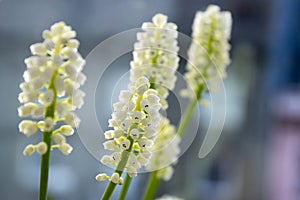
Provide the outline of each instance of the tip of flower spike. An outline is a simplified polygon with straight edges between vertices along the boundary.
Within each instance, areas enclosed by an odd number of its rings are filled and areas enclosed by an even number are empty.
[[[59,34],[63,32],[64,28],[66,25],[66,23],[62,21],[61,21],[59,22],[58,22],[54,24],[50,27],[50,30],[54,32],[55,33]]]
[[[153,23],[157,26],[160,27],[164,26],[167,22],[167,16],[163,14],[159,13],[155,15],[152,19]]]
[[[212,4],[208,6],[207,9],[208,12],[213,12],[211,13],[215,12],[219,12],[220,11],[220,7],[217,5]]]

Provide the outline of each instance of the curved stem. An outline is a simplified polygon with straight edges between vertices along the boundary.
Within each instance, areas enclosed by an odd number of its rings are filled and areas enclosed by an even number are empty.
[[[115,173],[118,173],[121,178],[124,169],[126,165],[130,155],[130,153],[132,149],[133,143],[133,139],[129,136],[126,138],[129,139],[130,143],[130,145],[128,149],[122,152],[120,162],[119,162],[117,167],[116,168]],[[101,200],[109,200],[116,186],[116,184],[111,181],[110,180],[101,198]]]
[[[128,174],[127,172],[124,182],[119,198],[119,200],[125,200],[130,184],[132,179]]]
[[[153,171],[150,176],[150,178],[148,182],[146,190],[143,197],[143,200],[150,200],[154,199],[154,196],[160,184],[160,180],[161,181],[158,177],[157,179],[157,171]]]

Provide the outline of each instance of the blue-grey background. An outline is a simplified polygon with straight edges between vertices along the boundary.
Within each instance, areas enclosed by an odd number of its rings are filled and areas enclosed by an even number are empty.
[[[272,110],[269,105],[279,95],[291,90],[295,93],[299,93],[299,68],[300,36],[299,32],[300,2],[296,0],[254,0],[250,1],[230,0],[225,1],[199,0],[122,0],[111,1],[97,0],[80,0],[0,0],[0,132],[1,136],[0,145],[0,199],[37,199],[39,174],[39,156],[23,157],[22,150],[26,145],[40,140],[39,134],[29,139],[18,132],[17,124],[20,120],[17,115],[19,84],[23,81],[22,74],[25,69],[24,58],[30,56],[29,45],[42,40],[41,31],[48,28],[55,22],[63,20],[75,29],[81,44],[79,50],[84,57],[100,42],[113,35],[132,28],[138,28],[145,21],[150,21],[155,13],[161,12],[169,16],[169,20],[177,24],[180,32],[190,35],[193,18],[196,11],[205,9],[207,5],[214,3],[220,5],[222,9],[232,11],[234,21],[232,36],[232,63],[228,69],[228,76],[225,82],[227,97],[227,118],[222,136],[215,149],[207,158],[200,160],[197,156],[202,139],[201,130],[193,144],[180,160],[173,178],[170,182],[162,183],[157,195],[170,194],[193,200],[239,200],[268,199],[268,188],[264,174],[268,170],[265,158],[273,152],[268,151],[269,142],[272,135],[270,128],[273,123]],[[102,166],[88,153],[76,134],[67,140],[75,147],[70,157],[54,151],[51,159],[51,164],[49,193],[54,199],[91,200],[99,198],[106,184],[96,182],[94,176],[101,171],[112,172],[107,168]],[[110,92],[119,76],[129,69],[130,53],[113,62],[111,70],[107,71],[107,92]],[[140,199],[147,177],[147,173],[135,178],[129,191],[128,199]],[[105,124],[111,112],[109,101],[106,105],[101,105],[97,111],[102,124]],[[209,112],[203,107],[202,127],[207,126]],[[182,61],[180,71],[184,72],[184,61]],[[297,113],[293,120],[299,120]],[[298,181],[298,195],[300,186]]]

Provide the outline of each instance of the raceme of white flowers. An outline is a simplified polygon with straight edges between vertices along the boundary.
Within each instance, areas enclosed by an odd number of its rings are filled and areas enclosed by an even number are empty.
[[[50,30],[43,31],[44,42],[31,45],[30,49],[32,56],[24,60],[27,68],[23,75],[25,82],[21,83],[20,87],[22,91],[19,95],[18,99],[23,105],[18,108],[18,115],[21,117],[31,117],[35,120],[22,120],[19,125],[19,130],[28,137],[34,134],[39,130],[43,132],[48,132],[51,136],[55,144],[49,148],[45,142],[41,142],[35,145],[31,144],[26,147],[23,152],[24,155],[30,155],[36,151],[41,155],[47,152],[48,149],[58,148],[63,154],[67,155],[72,152],[72,147],[66,141],[65,136],[70,136],[74,132],[73,128],[79,125],[80,119],[72,112],[83,105],[83,98],[86,94],[78,88],[84,83],[86,79],[85,75],[81,71],[85,63],[85,61],[78,52],[79,41],[75,39],[77,33],[63,22],[58,22],[51,26]],[[58,127],[58,123],[62,125],[63,121],[65,124]]]
[[[101,158],[101,162],[106,165],[116,166],[117,171],[119,162],[127,162],[125,167],[129,176],[133,177],[137,175],[137,170],[146,165],[151,157],[150,149],[154,142],[157,136],[157,132],[160,119],[159,111],[161,107],[156,90],[150,89],[150,85],[149,80],[145,77],[140,77],[135,83],[131,85],[130,89],[121,91],[119,97],[119,102],[113,104],[114,112],[112,113],[112,117],[109,121],[109,127],[113,128],[113,130],[106,131],[104,134],[107,141],[103,143],[104,149],[114,151],[111,155],[105,155]],[[99,174],[96,176],[96,180],[101,181],[108,179],[117,184],[123,183],[118,173],[114,173],[111,177],[105,174]],[[125,151],[129,152],[128,160],[124,160],[126,152]]]
[[[179,145],[180,143],[180,139],[181,138],[176,135],[176,130],[175,126],[172,125],[167,118],[163,117],[161,117],[161,121],[158,128],[159,132],[158,133],[158,137],[155,142],[151,149],[152,155],[152,156],[149,163],[145,168],[149,171],[156,171],[157,169],[157,177],[166,181],[170,180],[174,172],[174,170],[171,164],[175,164],[178,158],[180,151]]]
[[[197,13],[195,17],[192,29],[193,29],[192,37],[193,41],[188,51],[188,57],[187,72],[185,76],[191,89],[186,89],[181,91],[182,96],[193,98],[195,93],[198,95],[200,86],[204,87],[206,90],[214,88],[215,81],[226,76],[226,68],[230,62],[229,52],[230,48],[228,41],[230,39],[232,20],[230,12],[224,11],[220,11],[220,7],[213,5],[208,6],[206,11]]]
[[[175,73],[178,67],[179,59],[178,54],[179,48],[177,44],[177,36],[178,38],[177,26],[176,24],[167,22],[167,16],[161,14],[157,14],[152,18],[152,22],[147,22],[142,24],[142,28],[144,32],[137,33],[137,41],[134,46],[133,59],[130,64],[131,66],[130,74],[130,78],[131,82],[135,82],[139,77],[143,76],[147,76],[151,84],[151,89],[156,89],[160,98],[160,102],[163,109],[166,109],[168,106],[166,99],[169,93],[168,90],[172,90],[174,88],[176,79]]]

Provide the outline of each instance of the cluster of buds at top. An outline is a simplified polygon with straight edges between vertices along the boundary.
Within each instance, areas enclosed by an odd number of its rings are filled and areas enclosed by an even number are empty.
[[[109,127],[113,128],[113,130],[106,131],[104,134],[107,141],[103,142],[104,149],[114,151],[116,151],[110,155],[105,155],[101,158],[101,162],[106,165],[115,166],[117,170],[123,170],[118,168],[119,163],[123,163],[126,169],[128,174],[132,177],[136,176],[138,169],[147,164],[151,156],[151,152],[149,151],[154,142],[157,137],[157,132],[160,119],[159,111],[161,107],[159,103],[159,98],[156,91],[150,88],[149,80],[145,77],[140,77],[135,83],[131,85],[130,89],[121,91],[119,97],[119,102],[113,104],[114,112],[112,113],[112,117],[109,121]],[[110,179],[110,177],[105,174],[98,174],[95,179],[102,181],[103,180]]]
[[[219,7],[215,5],[210,5],[205,12],[197,12],[194,20],[192,37],[193,39],[192,43],[188,51],[188,57],[187,72],[185,76],[191,89],[182,90],[182,96],[193,98],[195,95],[199,98],[201,91],[206,90],[213,89],[215,82],[226,76],[226,68],[230,62],[229,54],[230,46],[228,42],[230,38],[232,20],[230,12],[223,11],[221,12]]]
[[[159,130],[157,139],[154,144],[151,148],[152,156],[149,163],[146,167],[147,171],[157,171],[157,177],[166,181],[170,180],[173,174],[174,170],[171,164],[176,164],[176,160],[177,161],[179,156],[180,150],[179,146],[181,138],[177,135],[176,134],[176,127],[171,124],[170,123],[168,119],[162,116],[161,119],[158,129]]]
[[[154,22],[149,22],[143,23],[142,28],[144,32],[137,33],[137,41],[134,46],[133,59],[130,64],[131,66],[130,74],[130,78],[131,82],[135,82],[139,77],[143,76],[147,76],[151,84],[150,88],[157,90],[161,105],[163,109],[166,109],[168,106],[166,99],[169,93],[168,90],[172,90],[174,88],[176,79],[175,73],[178,67],[179,59],[178,54],[179,48],[177,44],[177,39],[178,35],[177,28],[176,24],[167,22],[167,16],[160,14],[156,14],[152,20]]]
[[[72,147],[66,142],[65,136],[70,136],[74,132],[73,128],[79,125],[80,119],[72,112],[83,105],[83,98],[86,94],[78,88],[84,83],[86,79],[85,75],[81,71],[85,63],[85,61],[78,52],[79,41],[74,38],[77,33],[63,22],[59,22],[51,26],[50,30],[44,30],[43,35],[44,41],[41,43],[37,43],[30,46],[30,50],[33,55],[25,60],[27,68],[23,76],[25,81],[19,85],[22,91],[19,95],[19,101],[24,104],[18,108],[18,113],[20,117],[31,117],[36,120],[23,120],[19,125],[19,130],[28,137],[34,134],[39,130],[45,133],[50,134],[55,144],[49,146],[44,142],[34,145],[30,144],[24,150],[24,155],[31,155],[35,150],[40,154],[44,154],[51,148],[58,148],[62,153],[67,155],[72,151]],[[57,126],[58,121],[60,125],[64,121],[66,125]]]

